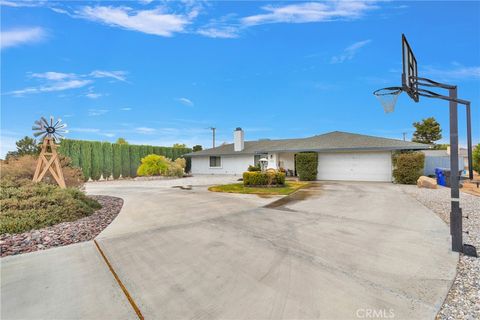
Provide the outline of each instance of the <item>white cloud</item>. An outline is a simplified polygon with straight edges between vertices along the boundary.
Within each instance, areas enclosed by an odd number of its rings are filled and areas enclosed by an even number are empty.
[[[93,99],[97,99],[101,97],[102,95],[103,97],[103,94],[91,92],[87,93],[84,95],[88,98]]]
[[[139,128],[135,128],[135,132],[142,134],[152,134],[156,132],[156,129],[147,127],[137,127]]]
[[[51,92],[60,91],[84,87],[92,82],[91,80],[64,80],[58,81],[51,84],[37,87],[30,87],[10,92],[8,93],[15,96],[22,96],[28,94]]]
[[[190,99],[182,97],[183,98],[178,98],[177,100],[184,105],[189,106],[194,106],[194,104]]]
[[[48,92],[61,91],[80,88],[93,83],[98,78],[112,78],[121,81],[126,82],[126,71],[107,71],[95,70],[88,74],[84,74],[66,73],[51,71],[40,73],[28,73],[29,77],[44,82],[44,83],[38,86],[30,87],[5,93],[19,97],[29,94],[43,93]],[[85,96],[91,99],[96,99],[104,95],[104,94],[92,92],[95,87],[91,86]]]
[[[335,64],[336,63],[342,63],[349,60],[353,59],[356,54],[360,49],[369,44],[372,40],[364,40],[355,43],[344,49],[343,53],[337,56],[333,56],[331,60],[331,63]]]
[[[99,70],[95,70],[90,73],[91,76],[97,78],[112,78],[121,81],[126,81],[126,72],[124,71],[109,71]]]
[[[0,48],[3,49],[16,46],[23,44],[34,43],[39,42],[45,39],[47,35],[46,31],[40,27],[35,27],[31,28],[24,28],[14,29],[3,31],[2,29],[1,34],[0,41]]]
[[[452,68],[446,69],[442,69],[430,66],[425,67],[425,69],[421,72],[436,80],[442,81],[461,80],[476,80],[480,79],[480,66],[473,66],[469,67],[463,66],[457,63],[453,63]]]
[[[100,132],[100,129],[96,128],[70,128],[70,132],[74,132],[89,133],[96,133]]]
[[[267,5],[261,8],[267,13],[254,15],[246,17],[241,20],[244,25],[249,26],[271,23],[304,23],[330,21],[342,19],[355,19],[361,17],[368,11],[377,8],[372,1],[331,1],[329,2],[310,2],[294,4],[290,4],[285,6],[279,6]]]
[[[133,109],[129,107],[125,107],[120,109],[122,111],[130,111]]]
[[[230,26],[208,26],[210,27],[205,27],[198,30],[197,33],[204,36],[212,38],[237,38],[239,35],[239,29],[238,27]]]
[[[68,73],[52,72],[47,72],[43,73],[32,73],[30,77],[43,79],[50,80],[62,80],[67,79],[76,78],[76,75],[71,73],[66,74]]]
[[[184,31],[186,27],[198,14],[198,10],[193,10],[186,14],[176,14],[166,13],[164,9],[160,7],[149,10],[135,10],[131,8],[123,6],[119,7],[107,6],[86,6],[76,13],[78,16],[89,20],[103,23],[108,25],[160,36],[169,37],[176,33]]]
[[[105,109],[89,109],[88,112],[88,116],[100,116],[105,114],[109,112],[109,110]]]
[[[13,1],[5,0],[1,0],[0,3],[1,6],[14,7],[39,7],[45,5],[46,1],[40,0],[31,0],[21,1],[17,0]]]
[[[101,135],[108,137],[113,137],[116,135],[113,133],[102,133]]]

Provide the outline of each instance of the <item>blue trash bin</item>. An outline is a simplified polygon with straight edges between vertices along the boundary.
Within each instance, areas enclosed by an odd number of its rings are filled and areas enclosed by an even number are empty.
[[[446,186],[446,182],[445,175],[443,168],[436,168],[435,171],[436,178],[437,180],[437,184],[442,186]]]

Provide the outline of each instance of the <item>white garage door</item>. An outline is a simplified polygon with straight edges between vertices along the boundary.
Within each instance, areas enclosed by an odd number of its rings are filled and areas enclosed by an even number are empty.
[[[319,180],[335,180],[358,181],[392,181],[392,173],[391,152],[359,152],[357,153],[319,153],[318,164],[318,174],[317,176]]]

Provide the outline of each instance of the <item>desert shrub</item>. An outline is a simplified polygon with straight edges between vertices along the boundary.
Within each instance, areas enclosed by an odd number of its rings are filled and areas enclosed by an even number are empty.
[[[417,180],[423,173],[425,157],[424,153],[418,152],[408,152],[404,153],[396,153],[392,155],[393,165],[394,166],[393,175],[396,183],[407,184],[416,184]]]
[[[137,176],[141,176],[165,175],[168,169],[170,164],[168,160],[163,156],[151,154],[141,159],[141,164],[137,171]]]
[[[102,174],[105,179],[107,179],[112,175],[113,167],[113,147],[111,143],[107,142],[103,142],[102,144],[103,158],[104,164],[103,162]]]
[[[102,142],[96,142],[96,141],[91,143],[92,153],[91,176],[92,180],[99,180],[102,174],[103,158]]]
[[[246,169],[250,172],[254,172],[261,171],[261,169],[260,164],[256,165],[249,165],[248,169]]]
[[[300,153],[296,154],[296,166],[297,172],[301,181],[312,181],[317,179],[318,158],[318,154],[314,152],[306,152],[304,153]]]
[[[1,179],[18,180],[26,179],[27,180],[32,180],[35,172],[38,156],[26,155],[24,156],[15,158],[11,158],[7,161],[2,161],[1,166],[0,175]],[[73,167],[69,158],[62,155],[59,155],[60,162],[67,187],[78,187],[83,185],[84,179],[83,174],[80,168]],[[56,184],[56,182],[48,170],[42,181],[51,184]]]
[[[0,203],[2,210],[0,217],[0,234],[9,233],[18,233],[49,226],[66,221],[73,221],[91,214],[102,206],[96,201],[89,198],[82,192],[77,189],[73,188],[62,189],[56,186],[45,183],[34,183],[30,181],[22,180],[2,179],[0,182]]]
[[[254,171],[248,171],[243,173],[243,180],[244,186],[281,186],[285,185],[285,174],[281,172],[273,171],[262,172]]]
[[[113,159],[113,168],[112,172],[113,176],[114,179],[118,179],[120,176],[122,171],[122,167],[121,154],[120,144],[114,144],[112,145]]]

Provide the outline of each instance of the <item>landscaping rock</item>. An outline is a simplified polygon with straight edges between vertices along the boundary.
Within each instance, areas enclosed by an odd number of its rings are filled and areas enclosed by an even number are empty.
[[[70,222],[64,222],[48,227],[37,230],[33,230],[17,234],[4,234],[0,235],[0,247],[1,257],[46,249],[59,246],[63,246],[75,243],[92,240],[113,221],[120,211],[123,205],[123,199],[109,196],[90,196],[101,204],[102,208],[96,211],[92,215]]]
[[[417,185],[419,188],[423,188],[436,189],[437,187],[437,183],[435,179],[424,176],[421,176],[417,181]]]

